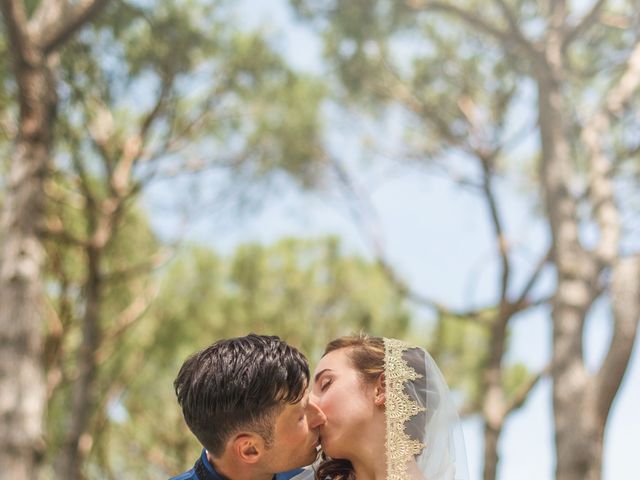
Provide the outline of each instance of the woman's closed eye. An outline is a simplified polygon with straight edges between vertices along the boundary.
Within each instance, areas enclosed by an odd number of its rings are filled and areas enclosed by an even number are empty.
[[[324,392],[330,385],[332,383],[333,379],[331,378],[325,378],[321,381],[320,386],[320,391]]]

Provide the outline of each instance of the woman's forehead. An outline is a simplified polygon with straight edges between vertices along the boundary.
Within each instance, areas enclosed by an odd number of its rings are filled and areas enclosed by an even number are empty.
[[[334,370],[348,368],[353,368],[350,360],[347,354],[347,349],[339,349],[328,353],[320,360],[316,369],[316,374],[323,370],[328,369]]]

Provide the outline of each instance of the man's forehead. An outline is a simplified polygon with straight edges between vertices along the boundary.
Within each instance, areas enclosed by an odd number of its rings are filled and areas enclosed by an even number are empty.
[[[299,414],[301,410],[306,409],[309,403],[309,394],[306,390],[302,398],[298,402],[292,403],[287,403],[284,408],[281,412],[280,416],[284,416],[295,415]]]

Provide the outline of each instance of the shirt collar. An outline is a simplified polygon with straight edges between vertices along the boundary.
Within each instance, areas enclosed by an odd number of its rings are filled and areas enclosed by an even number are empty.
[[[195,469],[199,480],[227,480],[223,476],[218,473],[208,459],[206,449],[203,449],[201,456],[198,462],[196,462]],[[279,473],[274,476],[274,480],[288,480],[302,472],[304,470],[300,468],[286,472]]]

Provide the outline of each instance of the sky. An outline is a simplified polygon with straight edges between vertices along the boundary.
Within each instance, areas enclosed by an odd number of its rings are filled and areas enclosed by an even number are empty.
[[[418,285],[420,290],[443,300],[464,305],[460,286],[473,270],[482,270],[482,262],[477,260],[487,253],[483,208],[472,196],[460,195],[458,189],[445,180],[408,176],[388,183],[373,196],[385,233],[388,250],[394,264],[413,285]],[[340,235],[348,248],[367,254],[367,246],[345,213],[329,202],[307,195],[299,195],[292,192],[277,202],[273,202],[255,217],[216,230],[215,240],[211,240],[212,223],[206,220],[192,232],[194,239],[207,243],[223,251],[231,251],[236,244],[250,240],[271,243],[283,236],[303,234],[307,236],[335,233]],[[553,478],[553,436],[551,410],[551,384],[545,380],[534,389],[525,406],[508,421],[500,442],[501,461],[498,480],[541,480]],[[640,350],[636,348],[622,387],[614,404],[606,433],[603,480],[620,480],[636,478],[634,472],[640,471],[640,460],[636,451],[640,435]],[[545,366],[551,355],[551,332],[547,311],[540,309],[533,314],[519,317],[514,321],[509,361],[522,361],[533,371]],[[590,318],[585,338],[587,365],[594,369],[602,358],[610,333],[606,315],[596,314]],[[463,422],[471,480],[481,479],[481,423],[474,417]],[[416,215],[416,205],[424,205],[424,211]]]
[[[487,213],[478,197],[463,191],[445,177],[407,171],[393,176],[368,191],[379,221],[389,259],[407,281],[418,290],[456,307],[466,308],[496,297],[490,289],[498,270],[491,260],[492,245]],[[303,234],[308,236],[332,233],[340,235],[347,247],[364,255],[372,254],[367,241],[354,225],[344,208],[332,197],[304,194],[293,188],[272,200],[257,214],[236,222],[225,222],[218,216],[209,218],[205,215],[190,231],[189,237],[226,253],[245,241],[273,242],[282,236]],[[532,392],[524,407],[507,422],[500,444],[499,480],[544,480],[553,478],[554,459],[550,380],[543,380]],[[612,409],[605,438],[604,480],[622,480],[636,478],[640,467],[640,457],[636,452],[640,439],[640,350],[636,347],[622,386]],[[282,1],[252,2],[240,2],[240,15],[247,28],[258,27],[274,36],[274,41],[296,68],[313,72],[318,72],[321,47],[316,39],[294,21]],[[531,213],[533,207],[506,184],[498,186],[508,238],[522,254],[516,260],[516,272],[526,272],[536,253],[545,251],[549,242],[544,227]],[[509,362],[521,361],[534,371],[543,368],[551,356],[551,329],[548,310],[543,307],[514,320],[510,351],[506,357]],[[594,371],[603,357],[611,332],[605,306],[601,304],[590,316],[585,337],[587,366]],[[463,422],[471,480],[480,479],[482,447],[481,424],[476,417]],[[342,152],[356,156],[355,149],[346,138],[338,136],[331,141],[340,142]]]

